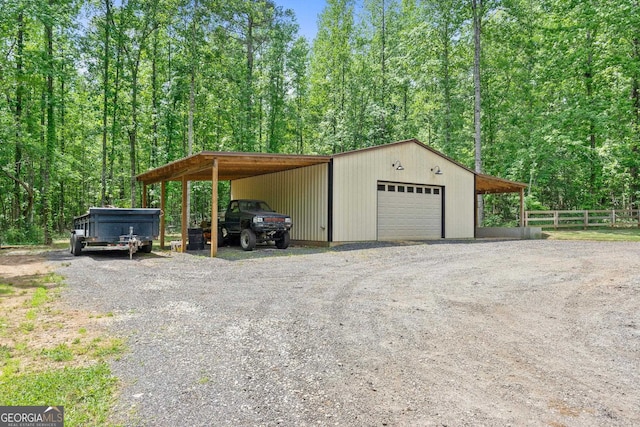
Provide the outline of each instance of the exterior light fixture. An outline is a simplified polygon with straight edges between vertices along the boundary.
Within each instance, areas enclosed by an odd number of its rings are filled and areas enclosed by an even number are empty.
[[[434,166],[431,170],[434,174],[438,175],[442,175],[443,173],[440,168],[439,166]]]
[[[392,167],[399,171],[405,170],[404,169],[404,168],[399,160],[398,160],[392,164]]]

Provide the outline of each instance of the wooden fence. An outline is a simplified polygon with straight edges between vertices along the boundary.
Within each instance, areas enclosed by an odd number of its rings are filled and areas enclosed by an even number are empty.
[[[561,228],[571,227],[575,228],[604,227],[640,227],[640,210],[635,209],[631,210],[580,210],[540,211],[525,211],[525,226],[529,226]]]

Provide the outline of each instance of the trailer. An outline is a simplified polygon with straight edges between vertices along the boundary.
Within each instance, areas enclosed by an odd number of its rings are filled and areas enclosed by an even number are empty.
[[[130,259],[139,249],[145,253],[151,253],[153,240],[158,238],[159,234],[161,210],[152,208],[102,208],[92,207],[83,215],[74,218],[73,228],[70,239],[70,252],[77,257],[85,248],[120,249],[125,249],[129,251]]]

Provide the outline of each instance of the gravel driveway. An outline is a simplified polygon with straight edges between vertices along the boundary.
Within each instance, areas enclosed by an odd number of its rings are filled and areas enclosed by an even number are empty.
[[[121,381],[121,395],[113,419],[128,425],[159,426],[297,426],[320,425],[363,426],[507,426],[640,426],[640,243],[540,241],[487,241],[390,245],[376,244],[327,249],[291,248],[285,251],[262,248],[247,254],[236,248],[222,248],[218,258],[163,252],[137,256],[130,262],[127,254],[97,253],[75,257],[57,252],[54,260],[69,284],[63,298],[72,306],[114,314],[111,326],[115,333],[128,338],[129,351],[111,367]]]

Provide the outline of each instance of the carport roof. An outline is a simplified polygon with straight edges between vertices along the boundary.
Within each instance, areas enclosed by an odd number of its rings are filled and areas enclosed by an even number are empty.
[[[180,181],[184,178],[189,181],[210,181],[212,177],[212,167],[215,159],[218,163],[218,179],[222,181],[238,179],[326,163],[330,162],[331,156],[274,154],[260,153],[220,152],[205,151],[173,162],[138,175],[137,179],[147,185],[164,181]]]
[[[527,184],[508,180],[488,175],[473,172],[476,174],[476,180],[475,184],[476,194],[508,193],[520,192],[522,190],[527,187]]]

